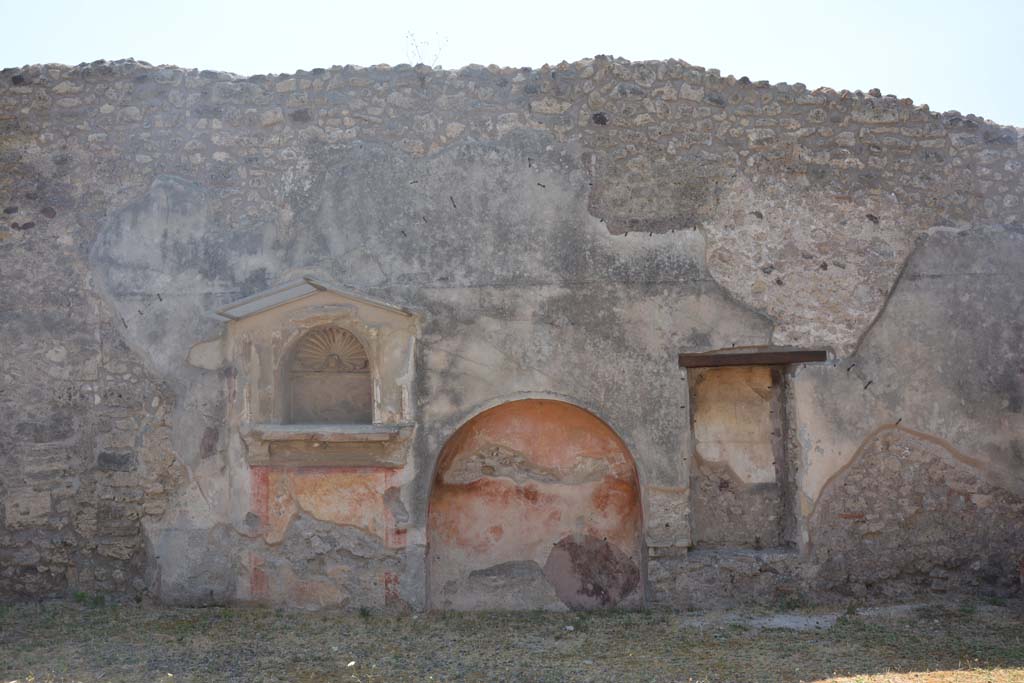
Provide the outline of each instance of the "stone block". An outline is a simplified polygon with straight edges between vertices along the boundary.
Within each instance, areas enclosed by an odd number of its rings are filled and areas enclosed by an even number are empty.
[[[5,525],[10,529],[17,529],[45,525],[52,510],[51,494],[47,491],[40,491],[30,488],[11,489],[4,498]]]

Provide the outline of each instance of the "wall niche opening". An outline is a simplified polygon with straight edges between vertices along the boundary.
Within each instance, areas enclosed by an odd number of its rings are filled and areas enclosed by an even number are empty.
[[[690,480],[691,539],[694,548],[795,550],[798,546],[798,521],[796,499],[797,464],[789,455],[792,438],[787,409],[787,378],[793,365],[827,361],[828,353],[822,349],[771,346],[731,348],[704,352],[679,354],[679,366],[687,370],[692,441]]]
[[[230,421],[244,444],[244,460],[253,467],[369,467],[400,468],[408,462],[414,430],[415,344],[421,318],[413,311],[306,276],[246,297],[217,310],[217,314],[228,321],[224,352],[235,371],[232,377]]]
[[[741,366],[737,367],[696,368],[689,371],[691,418],[694,446],[691,473],[692,540],[695,547],[772,548],[791,546],[793,542],[792,474],[785,447],[786,419],[784,403],[785,375],[781,366]]]
[[[286,420],[292,424],[369,424],[373,422],[372,378],[369,358],[364,345],[350,330],[332,325],[311,330],[298,340],[287,360],[286,381]]]

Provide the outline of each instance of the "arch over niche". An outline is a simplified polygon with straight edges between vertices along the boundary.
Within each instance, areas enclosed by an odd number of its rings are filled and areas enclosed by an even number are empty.
[[[286,422],[298,424],[368,424],[373,421],[372,382],[369,359],[363,343],[350,331],[334,324],[311,329],[297,340],[287,358],[286,377]]]
[[[572,404],[549,399],[524,399],[502,404],[482,412],[462,425],[446,443],[439,458],[429,500],[427,589],[429,605],[436,609],[593,609],[607,607],[641,607],[643,600],[642,506],[635,462],[622,440],[602,419]]]

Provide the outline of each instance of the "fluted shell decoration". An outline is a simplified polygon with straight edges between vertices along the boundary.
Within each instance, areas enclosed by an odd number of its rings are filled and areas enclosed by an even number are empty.
[[[309,333],[300,341],[295,353],[294,369],[307,372],[368,372],[369,361],[365,350],[359,340],[349,331],[336,327],[329,327],[315,330]]]

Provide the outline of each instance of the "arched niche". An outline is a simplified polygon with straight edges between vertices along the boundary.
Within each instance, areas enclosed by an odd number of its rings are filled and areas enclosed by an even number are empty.
[[[419,324],[418,313],[307,277],[243,298],[216,311],[227,320],[227,333],[220,343],[224,363],[232,366],[225,375],[229,400],[228,424],[240,437],[240,454],[250,466],[315,467],[402,467],[408,461],[414,429],[415,342]]]
[[[293,424],[368,424],[373,422],[372,379],[370,361],[365,346],[352,331],[336,325],[327,325],[310,330],[297,340],[287,358],[284,376],[286,422]]]
[[[428,517],[428,600],[433,609],[586,609],[642,606],[643,598],[642,508],[635,464],[625,444],[609,426],[589,412],[568,403],[543,398],[509,402],[482,412],[458,429],[442,449],[432,486]]]

